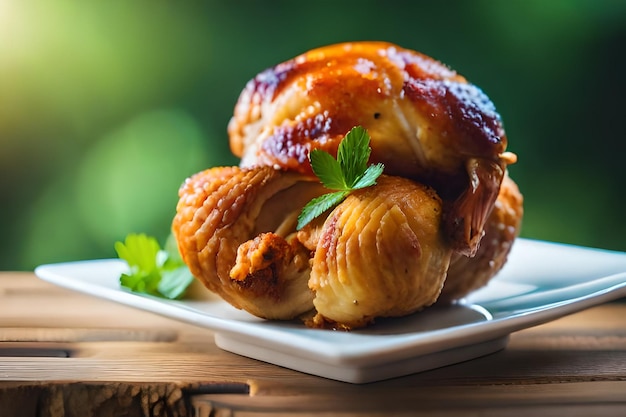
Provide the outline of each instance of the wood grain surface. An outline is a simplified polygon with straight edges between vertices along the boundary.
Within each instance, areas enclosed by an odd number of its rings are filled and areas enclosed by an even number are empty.
[[[432,416],[609,415],[626,416],[626,303],[620,301],[600,306],[537,327],[514,333],[507,348],[497,353],[470,361],[400,378],[363,385],[348,384],[304,374],[226,352],[217,348],[208,330],[60,288],[39,280],[31,273],[0,272],[0,416],[205,416],[352,416],[427,415]]]

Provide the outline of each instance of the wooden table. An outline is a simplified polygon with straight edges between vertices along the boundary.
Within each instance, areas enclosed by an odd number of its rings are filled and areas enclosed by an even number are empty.
[[[410,415],[447,416],[461,414],[465,416],[523,416],[626,415],[626,303],[617,301],[540,326],[513,334],[507,349],[482,358],[414,375],[371,384],[353,385],[304,374],[226,352],[216,347],[211,331],[57,287],[39,280],[31,273],[0,272],[0,416],[229,416],[371,416]]]

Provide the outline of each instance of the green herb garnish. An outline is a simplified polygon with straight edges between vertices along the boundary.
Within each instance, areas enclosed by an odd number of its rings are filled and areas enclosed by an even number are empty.
[[[129,234],[123,242],[117,241],[114,246],[119,257],[127,262],[130,270],[129,274],[123,273],[120,277],[120,285],[134,292],[147,294],[168,299],[177,299],[183,296],[188,286],[193,282],[194,278],[183,261],[171,236],[166,243],[165,249],[161,249],[157,239],[143,234]]]
[[[297,230],[298,230],[329,209],[340,203],[354,190],[368,187],[376,184],[376,179],[383,173],[384,165],[380,163],[367,166],[371,150],[369,146],[370,137],[365,129],[360,126],[356,126],[344,137],[339,145],[336,159],[327,152],[317,149],[312,150],[309,157],[313,171],[325,187],[335,191],[315,198],[305,205],[298,218]]]

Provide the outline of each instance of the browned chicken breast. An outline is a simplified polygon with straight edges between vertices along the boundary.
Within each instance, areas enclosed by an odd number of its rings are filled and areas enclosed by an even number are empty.
[[[239,98],[228,129],[232,151],[242,158],[241,167],[265,165],[311,174],[308,153],[316,147],[335,154],[339,143],[352,126],[361,125],[371,135],[372,161],[385,163],[385,173],[419,180],[435,188],[446,204],[446,228],[456,251],[472,256],[477,249],[487,217],[496,199],[506,166],[515,160],[515,155],[506,152],[507,139],[495,107],[483,92],[463,77],[437,61],[420,53],[382,42],[357,42],[329,46],[313,50],[263,72],[249,82]]]

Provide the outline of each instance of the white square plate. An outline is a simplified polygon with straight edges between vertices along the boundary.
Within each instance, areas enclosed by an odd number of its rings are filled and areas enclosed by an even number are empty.
[[[404,318],[381,320],[371,327],[350,332],[310,329],[298,322],[278,322],[262,320],[234,308],[220,299],[171,301],[132,293],[119,287],[119,275],[128,268],[123,261],[111,259],[52,264],[38,266],[34,272],[42,279],[60,286],[208,328],[215,332],[215,343],[224,350],[314,375],[352,383],[363,383],[392,378],[451,364],[489,354],[505,347],[510,333],[555,319],[595,305],[626,296],[626,253],[616,252],[518,238],[503,270],[484,288],[472,294],[461,304],[449,306],[435,306]]]

